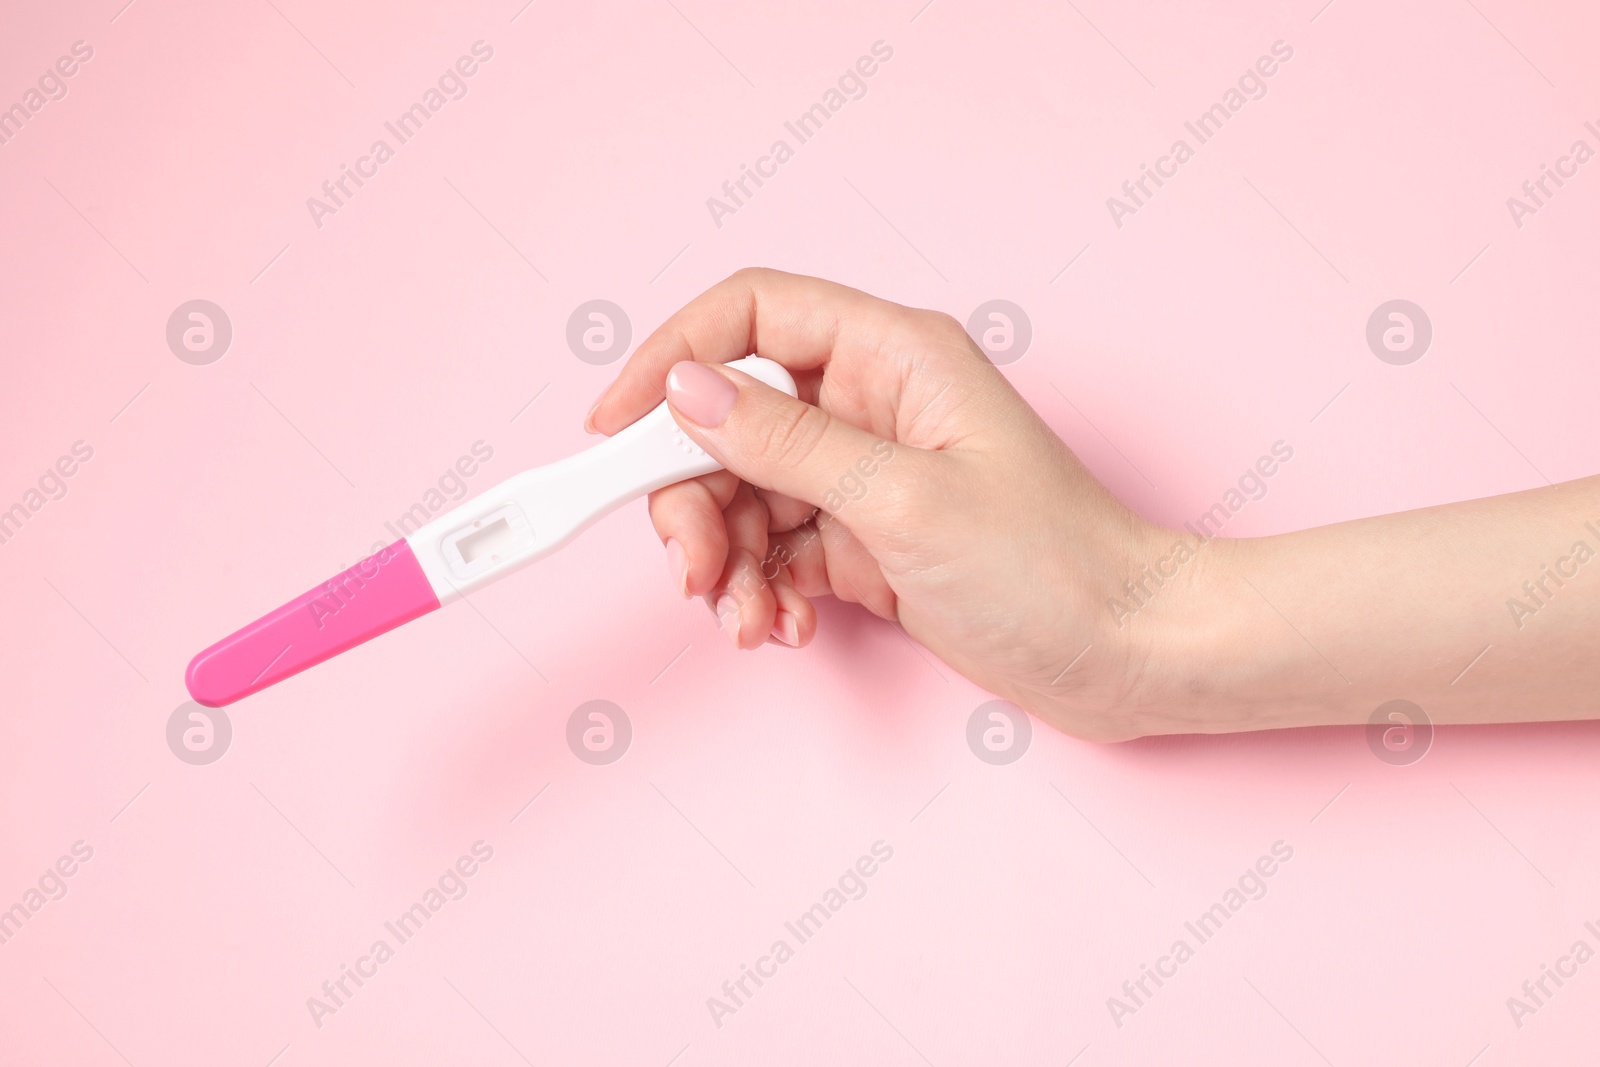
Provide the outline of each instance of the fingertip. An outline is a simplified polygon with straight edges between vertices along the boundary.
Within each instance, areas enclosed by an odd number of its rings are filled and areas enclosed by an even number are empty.
[[[817,621],[814,605],[787,582],[787,576],[781,572],[772,585],[776,608],[768,640],[792,648],[802,648],[809,644],[815,635]]]
[[[716,599],[713,610],[717,617],[719,627],[728,637],[735,649],[739,649],[742,627],[742,615],[738,601],[731,594],[725,593]]]
[[[761,575],[757,559],[747,550],[741,548],[733,551],[715,593],[707,597],[718,620],[719,627],[726,633],[736,649],[745,650],[757,648],[766,643],[774,624],[775,612],[778,606],[774,589]]]
[[[722,574],[728,553],[725,534],[720,538],[708,531],[698,537],[690,539],[684,550],[683,570],[680,582],[680,590],[685,598],[708,595],[717,585]]]
[[[722,492],[730,498],[737,484],[736,478],[727,485],[717,476],[727,472],[712,475],[666,487],[651,494],[649,509],[652,522],[667,552],[669,571],[675,588],[686,597],[707,595],[714,589],[723,572],[728,552],[728,540],[722,512]]]
[[[794,614],[787,610],[781,609],[776,613],[773,627],[770,636],[775,640],[790,647],[799,648],[801,643],[798,622]]]
[[[669,571],[675,584],[684,598],[688,599],[688,565],[686,552],[682,544],[674,537],[669,537],[665,543]]]

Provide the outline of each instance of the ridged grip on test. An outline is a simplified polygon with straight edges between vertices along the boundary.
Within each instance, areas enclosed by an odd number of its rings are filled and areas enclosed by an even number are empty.
[[[407,542],[401,539],[197,654],[186,671],[186,685],[194,701],[213,708],[229,704],[308,668],[439,607],[439,601]]]

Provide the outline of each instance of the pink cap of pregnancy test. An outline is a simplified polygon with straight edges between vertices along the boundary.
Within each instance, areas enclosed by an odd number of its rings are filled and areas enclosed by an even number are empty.
[[[227,705],[440,607],[439,600],[407,542],[401,539],[199,653],[188,665],[185,684],[194,701],[212,707]]]

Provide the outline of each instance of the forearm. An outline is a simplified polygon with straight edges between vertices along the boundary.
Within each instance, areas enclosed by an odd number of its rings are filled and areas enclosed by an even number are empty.
[[[1587,718],[1600,713],[1600,476],[1552,487],[1256,539],[1209,541],[1198,548],[1181,585],[1140,614],[1153,639],[1134,728],[1144,733],[1205,732],[1365,722],[1377,706],[1396,697],[1416,702],[1436,724]]]

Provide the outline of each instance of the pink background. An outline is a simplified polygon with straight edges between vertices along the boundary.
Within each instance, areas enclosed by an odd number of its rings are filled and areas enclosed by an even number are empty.
[[[1518,229],[1504,202],[1600,120],[1595,16],[1571,4],[1475,0],[1217,5],[806,3],[783,8],[718,0],[326,5],[297,0],[98,0],[10,9],[0,39],[0,105],[16,101],[80,39],[95,55],[0,153],[5,385],[0,405],[0,507],[10,507],[79,439],[95,454],[0,552],[0,908],[16,902],[80,839],[94,855],[0,952],[0,1061],[74,1064],[667,1063],[1541,1063],[1593,1054],[1600,963],[1590,963],[1519,1029],[1504,1002],[1600,920],[1594,724],[1443,730],[1418,764],[1381,763],[1358,728],[1093,746],[1039,727],[1020,762],[991,767],[967,749],[966,720],[988,696],[862,612],[828,604],[812,648],[734,654],[704,607],[677,599],[641,504],[609,518],[558,556],[456,605],[233,707],[231,749],[209,767],[179,762],[164,737],[192,653],[355,560],[478,439],[495,450],[471,489],[586,446],[581,417],[617,367],[581,363],[564,341],[568,315],[594,297],[625,307],[637,340],[688,298],[747,263],[812,273],[959,316],[1004,297],[1031,316],[1033,347],[1006,372],[1097,474],[1144,514],[1176,525],[1205,511],[1279,438],[1296,454],[1228,531],[1254,535],[1593,474],[1599,160]],[[1295,50],[1267,87],[1119,230],[1104,203],[1280,39]],[[319,230],[304,204],[479,39],[495,50],[468,86]],[[704,203],[880,39],[894,57],[743,209],[716,227]],[[1116,1026],[1106,1004],[1279,839],[1295,856],[1141,1011]],[[494,858],[336,1014],[315,1025],[306,1003],[480,838]],[[705,1005],[879,839],[894,857],[720,1029]],[[1433,347],[1409,367],[1380,363],[1363,340],[1367,316],[1392,297],[1417,301],[1432,318]],[[615,700],[633,722],[632,749],[609,767],[580,763],[564,742],[567,716],[589,699]],[[223,306],[235,336],[220,362],[192,367],[166,347],[167,316],[194,297]]]

